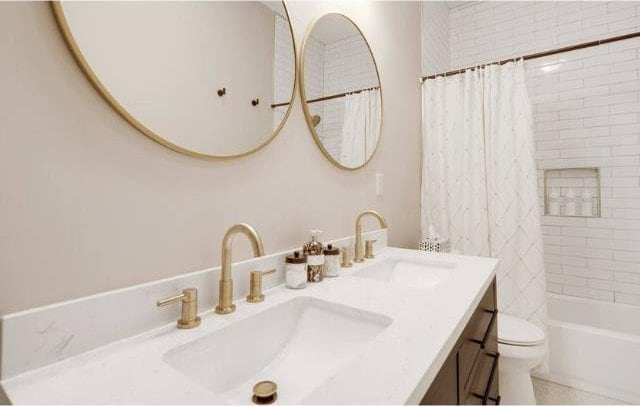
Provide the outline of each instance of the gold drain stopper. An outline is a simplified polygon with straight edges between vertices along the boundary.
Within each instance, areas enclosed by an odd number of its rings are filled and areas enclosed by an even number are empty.
[[[253,390],[253,394],[252,401],[256,404],[270,404],[276,401],[277,397],[277,384],[272,381],[261,381],[254,385]]]

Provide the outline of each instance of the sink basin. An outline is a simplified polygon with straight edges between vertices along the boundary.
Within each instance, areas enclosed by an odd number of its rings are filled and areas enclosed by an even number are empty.
[[[430,289],[436,286],[448,277],[456,267],[455,263],[440,261],[434,261],[420,260],[411,258],[391,257],[380,262],[373,264],[355,272],[352,276],[372,279],[423,289]]]
[[[273,380],[278,386],[278,403],[295,403],[300,401],[339,369],[341,365],[352,359],[365,344],[372,341],[393,322],[385,316],[308,297],[298,297],[230,325],[209,335],[171,350],[164,355],[164,361],[200,385],[219,395],[230,403],[251,403],[253,385],[262,380]]]

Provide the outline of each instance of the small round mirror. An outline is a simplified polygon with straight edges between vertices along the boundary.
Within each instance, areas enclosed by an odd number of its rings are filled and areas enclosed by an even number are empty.
[[[380,81],[376,63],[369,45],[361,31],[352,20],[342,14],[330,13],[322,17],[314,23],[308,32],[303,45],[301,71],[301,93],[304,111],[309,128],[317,144],[326,157],[337,166],[344,169],[357,169],[363,167],[371,158],[376,150],[381,132],[382,102]]]

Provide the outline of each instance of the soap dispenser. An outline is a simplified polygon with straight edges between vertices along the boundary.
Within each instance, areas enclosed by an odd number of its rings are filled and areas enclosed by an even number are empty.
[[[574,192],[572,188],[569,188],[565,196],[565,215],[570,216],[575,216],[576,214],[576,201]]]
[[[553,215],[560,215],[560,197],[557,191],[552,189],[548,196],[548,213],[546,214]]]
[[[318,240],[318,236],[323,232],[320,230],[311,230],[311,240],[303,245],[303,253],[307,258],[307,282],[321,282],[323,278],[324,259],[323,244]]]
[[[581,215],[589,217],[593,216],[593,200],[592,196],[590,192],[587,188],[585,188],[582,193],[581,198]]]

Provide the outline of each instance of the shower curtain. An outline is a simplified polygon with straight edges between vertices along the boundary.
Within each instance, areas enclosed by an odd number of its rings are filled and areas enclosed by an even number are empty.
[[[502,65],[493,65],[449,77],[439,77],[423,82],[423,161],[422,184],[422,230],[426,237],[430,226],[442,237],[450,239],[452,248],[459,250],[464,254],[497,257],[501,260],[496,271],[498,288],[498,307],[503,312],[528,319],[543,327],[546,318],[545,278],[541,224],[537,193],[537,178],[534,150],[532,111],[525,84],[524,61]]]
[[[377,144],[377,139],[380,133],[381,117],[381,104],[380,91],[377,89],[346,95],[344,99],[344,117],[342,131],[340,162],[345,166],[352,167],[362,166],[372,154]]]

